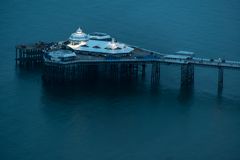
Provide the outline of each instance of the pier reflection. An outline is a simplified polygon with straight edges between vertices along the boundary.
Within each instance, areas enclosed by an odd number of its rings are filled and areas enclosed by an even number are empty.
[[[193,85],[189,85],[183,86],[183,84],[180,88],[179,94],[178,98],[181,103],[185,104],[189,103],[192,99],[194,95],[194,85],[192,84]]]

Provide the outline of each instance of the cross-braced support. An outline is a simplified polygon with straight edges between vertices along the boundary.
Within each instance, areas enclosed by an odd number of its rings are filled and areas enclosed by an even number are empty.
[[[151,83],[156,84],[158,84],[160,81],[160,63],[155,62],[153,63],[152,64],[152,68],[151,79]]]
[[[193,86],[194,84],[194,65],[192,64],[183,64],[181,67],[181,87],[186,87]]]
[[[223,73],[223,68],[219,67],[218,70],[218,91],[222,91],[223,87],[223,75],[224,71]]]

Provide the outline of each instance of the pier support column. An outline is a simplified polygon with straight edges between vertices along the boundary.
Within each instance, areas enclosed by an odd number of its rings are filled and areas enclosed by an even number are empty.
[[[146,64],[142,64],[142,79],[144,79],[146,74]]]
[[[160,81],[160,63],[154,62],[153,64],[152,62],[152,66],[151,79],[151,83],[154,84],[158,84]]]
[[[194,82],[194,65],[192,64],[183,64],[181,67],[181,87],[186,87],[193,86]]]
[[[218,68],[218,91],[221,92],[223,88],[223,75],[224,71],[223,73],[223,68],[219,67],[221,68]]]
[[[123,80],[121,79],[126,78],[127,74],[127,65],[122,63],[120,65],[120,70],[119,68],[120,72],[119,70],[120,74],[120,79]]]
[[[137,64],[133,64],[133,74],[136,79],[138,79],[138,64],[136,63]]]
[[[18,48],[16,48],[16,55],[15,56],[16,60],[16,64],[18,64]]]

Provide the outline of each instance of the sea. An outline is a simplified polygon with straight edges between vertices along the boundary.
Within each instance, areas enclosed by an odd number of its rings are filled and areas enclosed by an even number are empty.
[[[190,90],[183,90],[180,86],[181,73],[180,66],[161,65],[160,84],[153,86],[148,78],[141,82],[121,83],[96,82],[87,81],[78,86],[70,84],[66,87],[61,85],[47,86],[42,82],[42,73],[40,68],[29,69],[19,68],[15,63],[15,45],[20,44],[26,44],[41,41],[48,42],[66,40],[80,26],[87,34],[95,31],[108,33],[121,42],[164,53],[171,54],[181,50],[194,52],[197,57],[208,58],[220,58],[228,60],[240,61],[240,0],[234,0],[104,0],[10,0],[1,2],[0,7],[0,160],[7,160],[165,160],[240,160],[240,72],[236,70],[224,70],[224,83],[223,92],[219,94],[217,85],[218,79],[218,70],[214,68],[195,67],[195,80],[194,87]],[[146,75],[151,75],[148,70]]]

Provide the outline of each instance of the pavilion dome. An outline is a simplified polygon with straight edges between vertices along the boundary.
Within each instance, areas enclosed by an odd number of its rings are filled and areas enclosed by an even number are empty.
[[[88,35],[83,32],[81,28],[78,28],[76,32],[71,34],[71,36],[69,38],[70,41],[84,41],[88,40]]]

